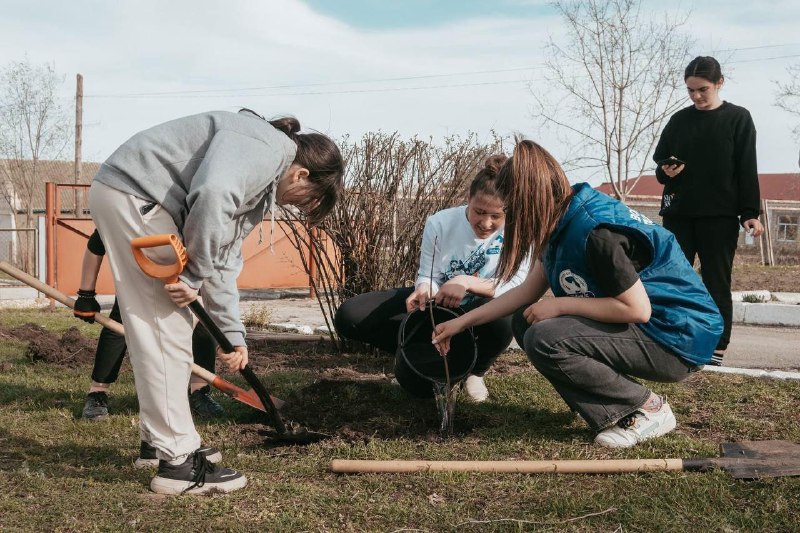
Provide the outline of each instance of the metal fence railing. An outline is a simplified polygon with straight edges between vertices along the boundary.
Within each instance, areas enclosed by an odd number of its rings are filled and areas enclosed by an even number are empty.
[[[35,277],[39,276],[40,261],[39,254],[39,230],[35,228],[0,228],[0,260],[8,262],[17,268]],[[16,282],[6,277],[0,277],[0,284],[16,284]]]

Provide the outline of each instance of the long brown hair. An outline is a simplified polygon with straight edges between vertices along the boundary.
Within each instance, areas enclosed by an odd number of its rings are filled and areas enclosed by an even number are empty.
[[[571,187],[562,168],[549,152],[535,142],[528,140],[520,140],[515,147],[513,155],[503,166],[498,175],[498,187],[501,193],[506,199],[506,217],[503,246],[499,259],[496,276],[502,281],[509,281],[517,271],[524,260],[530,254],[539,255],[566,210],[572,194]]]

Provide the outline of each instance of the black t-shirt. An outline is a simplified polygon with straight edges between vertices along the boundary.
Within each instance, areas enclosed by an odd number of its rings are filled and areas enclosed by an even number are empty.
[[[87,245],[88,250],[94,255],[103,256],[105,255],[106,251],[101,239],[97,230],[95,230],[92,234],[88,240]]]
[[[587,265],[590,274],[609,297],[617,297],[634,285],[639,278],[638,273],[651,263],[652,257],[649,244],[641,238],[606,227],[600,226],[592,231],[588,238],[586,248]]]

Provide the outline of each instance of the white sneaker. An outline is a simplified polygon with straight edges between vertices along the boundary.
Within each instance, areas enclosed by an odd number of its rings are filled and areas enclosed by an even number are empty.
[[[489,393],[482,376],[469,375],[464,382],[464,388],[469,398],[478,403],[484,402],[488,399]]]
[[[664,400],[659,412],[651,413],[641,410],[625,417],[612,426],[599,433],[595,438],[595,443],[602,446],[614,448],[626,448],[634,446],[646,440],[661,436],[675,429],[676,425],[676,419],[668,403]]]

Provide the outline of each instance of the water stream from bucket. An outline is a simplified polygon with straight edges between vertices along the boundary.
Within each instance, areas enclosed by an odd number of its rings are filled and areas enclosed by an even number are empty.
[[[440,419],[440,435],[444,437],[448,437],[452,435],[453,431],[455,406],[456,402],[457,390],[455,387],[449,387],[444,383],[434,382],[433,385],[435,402]]]

